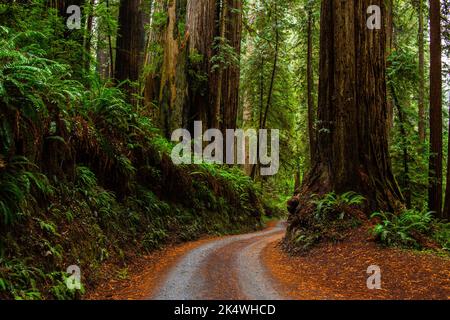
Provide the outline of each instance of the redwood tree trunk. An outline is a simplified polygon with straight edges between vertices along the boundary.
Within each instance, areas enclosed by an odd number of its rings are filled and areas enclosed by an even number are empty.
[[[223,71],[222,88],[222,108],[221,106],[222,118],[221,129],[232,129],[236,128],[238,109],[239,105],[240,65],[231,65]],[[242,0],[227,0],[228,4],[227,7],[226,34],[226,38],[229,45],[235,50],[235,54],[239,57],[241,52],[242,28]]]
[[[425,63],[424,56],[424,42],[423,5],[423,0],[418,0],[418,11],[419,25],[418,36],[419,58],[419,91],[418,108],[419,120],[418,124],[419,138],[421,143],[424,143],[426,138],[425,129],[425,82],[425,74],[424,67]]]
[[[435,212],[437,217],[442,218],[442,126],[442,83],[441,72],[442,68],[441,63],[441,40],[440,17],[440,2],[437,0],[430,0],[430,148],[429,171],[430,182],[429,191],[429,210]]]
[[[140,6],[146,1],[140,0],[121,0],[119,11],[119,27],[117,41],[115,71],[115,77],[116,81],[121,82],[127,80],[133,82],[138,81],[143,63],[143,56],[145,45],[144,17]],[[136,100],[131,96],[140,92],[128,84],[125,84],[124,87],[127,91],[133,103],[136,104]]]
[[[446,179],[447,183],[446,188],[445,201],[444,210],[442,215],[444,219],[450,220],[450,162],[448,159],[447,161],[447,175]],[[450,119],[449,117],[449,121],[448,142],[448,149],[450,152]],[[448,105],[449,115],[450,113],[450,93],[449,91],[448,98]]]
[[[312,60],[312,31],[313,24],[312,9],[308,9],[308,18],[307,41],[307,92],[308,114],[308,125],[309,139],[310,159],[311,162],[314,157],[316,146],[316,133],[314,128],[316,120],[316,113],[314,104],[313,93],[313,89],[314,81],[313,77]]]
[[[389,155],[386,123],[388,114],[387,109],[385,71],[386,29],[371,30],[366,27],[367,9],[369,5],[378,5],[385,15],[385,5],[383,0],[334,1],[322,0],[321,21],[320,79],[319,90],[317,141],[317,151],[313,160],[312,168],[302,187],[301,194],[355,191],[367,197],[367,210],[394,210],[401,206],[403,198],[393,175]],[[298,209],[294,202],[290,203],[290,213],[297,213]]]
[[[223,2],[218,0],[192,0],[167,2],[159,0],[163,12],[167,13],[167,22],[153,40],[159,43],[163,50],[161,64],[156,71],[147,76],[144,93],[146,104],[151,106],[151,101],[158,106],[161,124],[165,133],[169,136],[174,128],[184,127],[192,130],[194,121],[202,121],[206,129],[214,127],[221,129],[234,129],[236,125],[239,102],[239,87],[240,69],[238,65],[222,66],[214,70],[211,60],[217,52],[213,49],[218,38],[223,38],[222,45],[226,43],[234,49],[236,56],[240,55],[242,27],[242,0],[227,0]],[[185,34],[180,33],[180,25],[185,25]]]
[[[218,35],[219,29],[217,23],[219,16],[218,8],[216,0],[188,0],[187,9],[187,18],[186,23],[189,36],[189,44],[188,48],[190,57],[194,54],[201,56],[201,61],[191,62],[190,68],[191,70],[189,92],[190,105],[189,108],[190,128],[193,121],[200,120],[208,127],[212,127],[212,120],[214,116],[213,107],[215,105],[213,95],[215,82],[212,78],[211,67],[211,60],[213,56],[213,47],[214,38]]]

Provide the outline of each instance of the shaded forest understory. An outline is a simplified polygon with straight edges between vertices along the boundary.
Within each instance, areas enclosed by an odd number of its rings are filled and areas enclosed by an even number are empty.
[[[328,245],[369,242],[373,252],[401,260],[416,253],[383,249],[387,246],[418,251],[428,251],[420,263],[431,265],[442,278],[447,274],[450,245],[450,164],[446,142],[450,147],[449,112],[443,108],[449,88],[450,8],[448,1],[417,1],[395,0],[320,1],[298,0],[71,0],[4,0],[0,2],[0,299],[79,299],[105,282],[105,266],[112,266],[111,274],[121,280],[128,277],[126,268],[165,247],[191,241],[204,236],[215,237],[261,230],[269,219],[288,219],[287,233],[279,247],[267,246],[264,255],[273,257],[268,263],[282,283],[292,271],[293,283],[303,266],[289,268],[289,264],[302,263]],[[202,121],[204,129],[217,129],[224,134],[227,129],[278,129],[280,149],[268,148],[279,157],[280,168],[275,176],[261,176],[262,163],[231,165],[212,163],[174,165],[171,155],[177,141],[170,141],[173,131],[183,128],[192,133],[195,122]],[[78,266],[82,272],[82,290],[71,290],[66,284],[68,266]],[[379,28],[368,28],[368,6],[379,7]],[[340,298],[323,292],[313,298]],[[377,298],[408,298],[387,293]],[[250,160],[251,148],[243,148],[244,158]],[[440,287],[434,291],[440,299],[446,288]],[[258,142],[256,152],[265,149]]]

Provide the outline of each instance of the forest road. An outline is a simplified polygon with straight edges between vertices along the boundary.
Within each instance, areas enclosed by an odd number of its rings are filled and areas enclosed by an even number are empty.
[[[261,255],[264,248],[269,244],[282,239],[285,233],[285,222],[280,222],[274,227],[264,231],[249,234],[225,237],[208,243],[194,249],[186,254],[170,271],[160,287],[151,298],[155,300],[281,300],[285,299],[276,288],[276,284],[272,280],[262,262]]]

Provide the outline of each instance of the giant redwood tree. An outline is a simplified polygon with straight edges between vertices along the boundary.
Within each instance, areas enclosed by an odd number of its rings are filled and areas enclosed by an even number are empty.
[[[119,24],[116,49],[116,59],[114,77],[118,82],[127,81],[135,82],[139,79],[143,64],[143,57],[145,45],[144,13],[143,7],[145,0],[121,0],[120,4],[118,24]],[[130,95],[138,92],[127,82],[124,87]]]
[[[441,9],[439,0],[430,0],[430,91],[430,148],[429,171],[430,182],[429,189],[429,210],[435,212],[437,217],[442,218],[442,136],[442,79],[441,70],[442,72],[441,49]]]
[[[386,123],[388,114],[387,107],[385,71],[386,30],[383,17],[381,28],[369,29],[366,22],[370,16],[367,12],[369,6],[376,5],[381,9],[381,15],[386,14],[384,0],[369,0],[343,1],[323,0],[321,9],[320,70],[316,152],[313,159],[312,168],[301,189],[301,193],[289,202],[292,217],[291,232],[295,225],[295,216],[302,215],[302,199],[306,199],[312,194],[322,194],[334,191],[338,193],[353,191],[366,196],[367,210],[394,210],[402,205],[402,196],[392,172],[388,149],[387,128]]]
[[[168,16],[163,23],[153,30],[151,40],[162,50],[160,54],[150,54],[146,61],[147,65],[152,65],[150,74],[146,75],[146,83],[144,92],[146,105],[159,105],[159,118],[164,132],[168,137],[174,129],[182,127],[191,128],[195,121],[202,121],[207,128],[216,127],[223,129],[236,127],[239,99],[239,84],[240,72],[239,65],[231,62],[239,58],[241,45],[242,29],[242,0],[197,0],[171,1],[167,3],[161,0],[156,0],[155,7],[159,16]],[[161,65],[155,66],[155,61]]]

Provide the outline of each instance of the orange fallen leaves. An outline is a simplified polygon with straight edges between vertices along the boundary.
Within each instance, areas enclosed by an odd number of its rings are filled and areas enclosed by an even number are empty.
[[[352,232],[351,236],[342,243],[334,244],[323,244],[313,250],[305,256],[299,257],[292,257],[282,251],[276,243],[270,245],[264,250],[263,258],[271,274],[279,285],[278,287],[294,299],[307,300],[341,299],[350,300],[414,299],[448,299],[450,292],[450,259],[427,253],[420,253],[397,249],[387,249],[379,246],[368,238],[366,228],[361,228]],[[381,267],[382,290],[369,290],[366,285],[367,277],[366,270],[371,265],[377,265]]]

